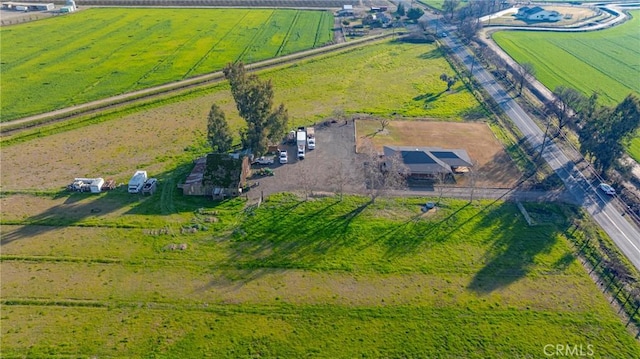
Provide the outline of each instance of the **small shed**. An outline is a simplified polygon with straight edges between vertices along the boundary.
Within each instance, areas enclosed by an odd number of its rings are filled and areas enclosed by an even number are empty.
[[[355,14],[354,10],[353,5],[343,5],[342,9],[339,11],[337,15],[340,16],[352,16]]]
[[[246,185],[246,179],[250,173],[250,165],[248,156],[243,156],[236,158],[228,154],[216,153],[212,153],[195,161],[195,165],[193,170],[184,183],[178,185],[183,191],[183,195],[210,196],[215,199],[220,199],[237,196],[241,194],[243,189]]]

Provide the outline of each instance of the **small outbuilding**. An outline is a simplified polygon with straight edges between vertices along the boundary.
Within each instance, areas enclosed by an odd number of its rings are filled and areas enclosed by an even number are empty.
[[[213,199],[221,199],[238,196],[242,193],[242,188],[246,187],[246,180],[250,173],[250,164],[248,156],[233,156],[229,154],[213,153],[196,160],[194,168],[183,184],[177,186],[183,190],[183,195],[206,196],[212,196]]]
[[[339,10],[337,15],[340,16],[352,16],[355,14],[354,10],[353,5],[343,5],[342,9],[340,11]]]

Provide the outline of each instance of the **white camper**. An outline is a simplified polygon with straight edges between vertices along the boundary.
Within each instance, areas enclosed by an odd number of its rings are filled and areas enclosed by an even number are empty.
[[[142,189],[144,185],[147,180],[147,171],[137,170],[130,180],[128,184],[128,192],[131,193],[139,193]]]

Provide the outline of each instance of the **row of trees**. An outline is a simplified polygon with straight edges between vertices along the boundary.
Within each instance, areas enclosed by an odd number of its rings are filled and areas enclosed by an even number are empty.
[[[598,94],[595,93],[587,97],[574,89],[558,85],[554,91],[555,100],[546,104],[547,113],[555,118],[560,132],[567,125],[572,126],[579,136],[581,152],[591,160],[597,170],[604,172],[611,168],[615,161],[621,157],[625,151],[624,146],[637,132],[640,126],[640,99],[632,93],[615,106],[604,106],[598,104]]]
[[[284,105],[280,104],[277,108],[273,109],[273,86],[271,81],[262,81],[254,74],[248,74],[243,63],[239,62],[235,64],[228,64],[223,71],[225,78],[229,81],[233,97],[239,114],[246,122],[246,127],[239,132],[243,148],[250,149],[255,155],[262,155],[267,151],[269,143],[279,143],[288,126],[288,113]],[[224,113],[218,105],[213,104],[208,117],[208,139],[214,152],[228,152],[232,146],[233,138]]]

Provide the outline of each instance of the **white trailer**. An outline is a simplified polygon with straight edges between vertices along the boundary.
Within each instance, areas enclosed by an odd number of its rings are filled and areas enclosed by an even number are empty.
[[[305,158],[305,154],[307,139],[306,131],[303,129],[299,129],[297,132],[297,146],[298,150],[297,153],[298,159],[302,160],[303,159]]]
[[[314,127],[308,127],[306,128],[307,136],[307,146],[309,150],[314,150],[316,144],[315,131]]]
[[[83,192],[100,193],[105,182],[103,178],[75,178],[72,184],[67,187],[73,191]]]
[[[131,193],[139,193],[142,189],[144,185],[147,180],[147,172],[142,170],[139,170],[134,173],[128,184],[128,192]]]

